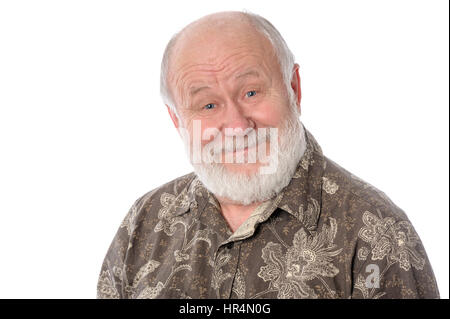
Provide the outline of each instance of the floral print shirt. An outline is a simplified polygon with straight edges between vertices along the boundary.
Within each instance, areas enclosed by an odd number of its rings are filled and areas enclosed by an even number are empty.
[[[220,206],[215,198],[192,173],[168,183],[140,197],[133,205],[121,225],[106,255],[100,273],[97,288],[97,298],[403,298],[440,298],[434,275],[420,239],[404,212],[399,208],[382,192],[353,175],[323,155],[320,147],[310,132],[305,129],[307,146],[290,183],[277,197],[261,204],[233,234],[222,216]]]

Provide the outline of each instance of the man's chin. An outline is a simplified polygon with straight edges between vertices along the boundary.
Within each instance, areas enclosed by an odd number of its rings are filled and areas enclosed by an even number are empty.
[[[261,165],[260,163],[222,163],[224,164],[219,164],[229,173],[239,175],[253,176],[259,173]]]

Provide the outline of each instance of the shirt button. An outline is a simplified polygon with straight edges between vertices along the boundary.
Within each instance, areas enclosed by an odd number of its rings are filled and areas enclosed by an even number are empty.
[[[227,249],[231,250],[233,248],[234,244],[234,242],[230,242],[226,244]]]

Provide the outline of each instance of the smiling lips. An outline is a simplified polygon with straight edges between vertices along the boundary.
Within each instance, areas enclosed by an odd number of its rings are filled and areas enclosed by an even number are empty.
[[[252,149],[260,146],[266,141],[260,141],[252,140],[249,142],[247,138],[246,138],[243,144],[244,145],[238,145],[238,143],[228,143],[232,145],[227,145],[223,147],[221,151],[224,153],[239,153],[244,152],[244,153],[248,152],[249,149]]]

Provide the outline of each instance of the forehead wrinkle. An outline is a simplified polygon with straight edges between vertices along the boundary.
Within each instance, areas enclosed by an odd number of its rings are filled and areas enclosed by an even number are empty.
[[[209,64],[201,64],[189,65],[189,64],[178,68],[180,69],[170,75],[169,77],[173,79],[169,82],[172,82],[175,90],[177,90],[181,97],[181,103],[184,103],[187,97],[187,93],[190,91],[189,84],[192,73],[191,69],[201,68],[208,68]],[[203,84],[199,81],[197,81],[201,87]],[[195,81],[190,81],[193,82]]]
[[[222,71],[227,68],[227,61],[237,56],[242,55],[244,58],[253,55],[244,53],[240,49],[240,51],[232,54],[228,54],[225,58],[219,61],[207,63],[198,63],[192,64],[188,62],[183,65],[178,67],[178,71],[179,77],[186,77],[189,73],[197,71],[201,72],[210,73],[217,73]],[[218,56],[214,59],[218,61]],[[240,48],[235,49],[239,50]],[[260,58],[259,56],[256,57]]]
[[[260,74],[258,71],[251,68],[251,69],[248,70],[243,72],[237,73],[237,75],[233,78],[238,80],[243,79],[249,77],[253,77],[260,78]],[[206,85],[196,86],[194,85],[189,88],[189,94],[191,97],[203,90],[208,89],[212,88],[208,85]]]
[[[232,53],[227,54],[225,58],[214,57],[215,61],[212,63],[197,63],[193,64],[189,60],[181,65],[179,64],[174,66],[172,74],[173,82],[177,91],[180,95],[182,105],[192,96],[191,92],[195,91],[199,88],[209,86],[210,84],[218,84],[220,76],[225,79],[237,78],[241,78],[252,75],[258,77],[263,75],[256,71],[255,67],[263,67],[263,73],[270,71],[270,67],[267,65],[268,61],[264,51],[260,52],[248,52],[252,50],[248,46],[244,45],[231,49]],[[250,57],[254,58],[250,67],[241,72],[241,68],[245,67],[246,61]],[[229,64],[229,60],[234,58],[239,61]],[[224,75],[218,74],[224,70]],[[177,53],[181,55],[182,51]]]
[[[216,83],[219,77],[230,78],[234,78],[236,79],[248,76],[260,77],[262,74],[255,69],[255,63],[249,67],[241,71],[243,62],[235,63],[226,66],[226,62],[235,55],[227,57],[224,61],[219,64],[202,64],[188,65],[181,67],[175,76],[175,81],[174,81],[177,85],[189,82],[191,77],[193,73],[198,73],[193,75],[195,76],[200,75],[204,73],[206,79],[209,74],[213,76],[209,78],[215,78]],[[253,55],[258,59],[259,65],[266,69],[267,69],[266,63],[257,55]],[[196,79],[191,82],[209,82],[202,79],[199,81]],[[253,56],[246,54],[241,54],[245,57]],[[223,70],[225,75],[219,75],[218,73],[222,72]]]

